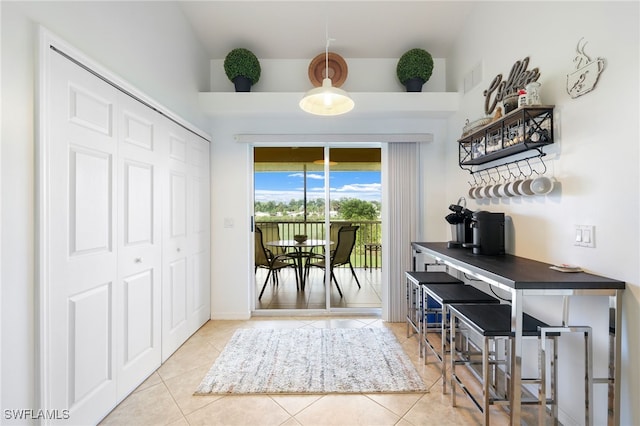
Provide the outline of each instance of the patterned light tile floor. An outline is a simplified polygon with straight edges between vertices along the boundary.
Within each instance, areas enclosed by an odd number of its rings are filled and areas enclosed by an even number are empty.
[[[437,425],[482,425],[481,412],[458,390],[457,407],[450,407],[450,394],[442,395],[439,367],[433,363],[425,365],[419,356],[416,336],[406,337],[406,323],[387,323],[372,317],[344,318],[308,317],[286,318],[261,317],[245,321],[209,321],[186,342],[154,373],[104,419],[101,425],[277,425],[290,426],[297,425],[396,425],[400,426]],[[430,390],[425,393],[399,394],[304,395],[216,396],[192,396],[193,392],[236,329],[250,327],[282,328],[287,327],[387,327],[391,329],[411,359]],[[491,412],[491,420],[494,425],[508,424],[508,414],[496,405]]]

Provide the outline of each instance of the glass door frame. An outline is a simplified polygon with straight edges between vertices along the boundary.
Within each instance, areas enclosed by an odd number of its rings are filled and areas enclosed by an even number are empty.
[[[324,216],[325,240],[326,240],[325,253],[329,253],[331,249],[330,238],[330,180],[330,148],[379,148],[382,152],[383,144],[379,142],[300,142],[296,143],[290,142],[255,142],[249,144],[250,172],[249,215],[251,219],[251,229],[250,246],[251,262],[253,266],[254,240],[253,235],[255,224],[255,166],[254,149],[264,147],[278,147],[323,148],[325,208]],[[251,303],[251,314],[264,316],[311,315],[373,315],[380,316],[382,311],[382,304],[386,302],[381,299],[381,306],[374,308],[331,307],[331,274],[325,274],[325,309],[265,309],[257,307],[256,280],[255,274],[251,274],[249,279]],[[381,216],[381,227],[385,227],[385,217]],[[382,278],[382,287],[389,284]],[[384,207],[384,198],[380,201]],[[381,268],[385,268],[383,262]],[[380,277],[384,277],[383,272]]]

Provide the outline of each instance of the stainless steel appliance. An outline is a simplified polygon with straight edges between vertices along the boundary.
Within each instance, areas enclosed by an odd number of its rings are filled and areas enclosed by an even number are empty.
[[[471,226],[472,222],[472,216],[473,212],[460,205],[462,198],[458,202],[458,204],[453,204],[449,206],[449,210],[453,212],[444,217],[451,226],[452,236],[452,240],[448,242],[448,248],[458,248],[468,243],[472,243],[473,239],[473,234]]]

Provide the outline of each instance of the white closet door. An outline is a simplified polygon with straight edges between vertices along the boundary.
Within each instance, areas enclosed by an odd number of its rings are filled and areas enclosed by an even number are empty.
[[[41,195],[42,246],[41,321],[42,409],[70,410],[70,424],[95,424],[150,375],[209,318],[209,144],[55,51],[49,51],[44,90],[47,104],[43,113],[43,140],[39,147]]]
[[[92,424],[111,410],[116,400],[115,364],[116,348],[114,336],[117,271],[116,242],[115,174],[117,142],[114,118],[116,90],[57,54],[51,54],[51,74],[48,109],[51,113],[47,129],[48,162],[44,169],[47,173],[49,213],[50,211],[47,245],[49,283],[45,306],[49,340],[48,356],[45,403],[48,407],[70,410],[72,424]]]
[[[167,190],[164,198],[163,229],[163,273],[162,310],[162,359],[163,363],[189,336],[188,311],[188,289],[192,280],[190,252],[188,244],[189,209],[187,204],[190,200],[187,157],[188,149],[188,135],[186,131],[178,126],[167,123],[168,144],[169,148],[168,162]]]
[[[191,211],[189,215],[191,219],[188,238],[189,242],[189,256],[192,260],[192,284],[188,290],[189,297],[187,306],[190,335],[210,318],[210,208],[209,143],[191,134],[188,146],[188,163],[191,200]]]
[[[163,151],[166,145],[158,128],[159,115],[130,97],[120,93],[118,100],[119,131],[117,182],[118,202],[118,271],[116,309],[118,343],[117,354],[117,378],[118,398],[122,399],[161,365],[161,287],[162,259],[161,210],[162,166],[166,156]]]

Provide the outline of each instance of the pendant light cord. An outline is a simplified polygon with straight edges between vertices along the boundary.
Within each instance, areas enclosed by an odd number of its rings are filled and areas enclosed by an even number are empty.
[[[325,50],[325,78],[329,78],[328,71],[328,53],[330,42],[329,36],[328,33],[328,17],[327,15],[327,19],[325,22],[325,37],[326,41]]]
[[[330,39],[329,37],[328,22],[328,6],[327,9],[325,24],[325,37],[326,41],[325,52],[325,78],[331,78],[329,77],[328,66],[328,52],[330,44],[331,41],[335,41],[335,39]]]
[[[328,54],[329,44],[329,40],[327,37],[326,41],[325,56],[325,78],[329,78],[328,71]]]

